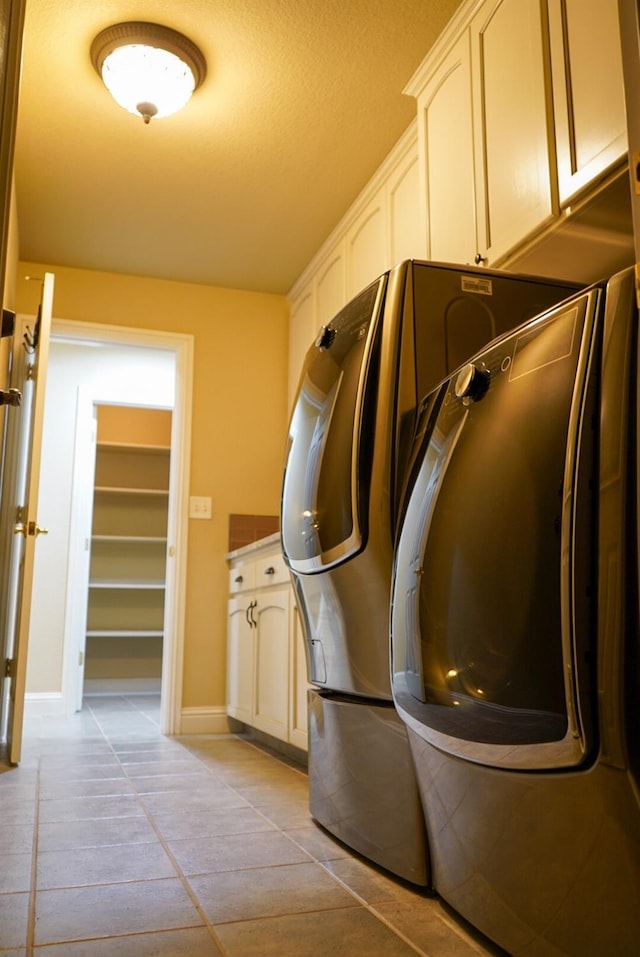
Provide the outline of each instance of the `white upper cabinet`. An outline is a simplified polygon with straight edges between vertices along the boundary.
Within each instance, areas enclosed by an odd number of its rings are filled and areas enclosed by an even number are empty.
[[[387,239],[388,234],[384,191],[380,190],[347,234],[348,299],[352,298],[388,268]]]
[[[344,303],[396,262],[412,258],[523,269],[588,282],[627,264],[631,219],[623,183],[621,203],[611,191],[626,158],[627,144],[617,0],[465,0],[403,91],[417,100],[417,125],[406,133],[291,290],[290,383],[298,378],[302,340],[333,316]]]
[[[298,388],[301,371],[306,353],[313,340],[314,334],[317,333],[315,304],[313,287],[309,286],[303,290],[298,298],[291,306],[289,325],[289,377],[288,392],[289,406],[291,407]]]
[[[398,142],[390,154],[290,292],[291,303],[289,349],[289,405],[293,402],[304,357],[321,326],[329,322],[349,300],[388,269],[404,259],[425,257],[424,212],[420,184],[420,166],[416,124],[414,123]]]
[[[420,169],[417,149],[413,149],[403,164],[394,171],[394,175],[390,177],[387,190],[388,196],[389,223],[391,251],[390,262],[391,266],[407,259],[423,258],[426,254],[425,245],[425,237],[420,200]]]
[[[425,159],[423,206],[426,212],[427,258],[443,262],[472,262],[477,251],[475,190],[469,32],[465,32],[433,74],[418,100],[418,109],[421,152]]]
[[[559,194],[561,204],[566,205],[580,192],[624,159],[627,149],[626,123],[618,9],[618,0],[548,0],[556,141],[557,145]]]
[[[317,322],[318,327],[328,323],[344,305],[346,294],[345,259],[343,243],[339,243],[319,269],[316,282]]]
[[[491,265],[545,224],[554,212],[552,197],[552,169],[548,125],[543,13],[540,0],[490,0],[483,4],[471,22],[471,57],[476,181],[478,261]]]
[[[545,30],[540,0],[488,0],[474,7],[474,14],[430,68],[422,69],[410,88],[417,98],[420,150],[422,159],[428,259],[491,265],[549,221],[554,213],[551,145],[549,139]]]

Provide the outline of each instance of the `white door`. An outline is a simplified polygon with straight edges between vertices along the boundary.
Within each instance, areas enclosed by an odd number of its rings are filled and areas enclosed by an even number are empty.
[[[72,637],[70,645],[73,679],[70,690],[72,710],[78,711],[82,709],[86,652],[86,637],[91,551],[91,537],[97,434],[97,407],[85,388],[78,389],[78,404],[76,422],[74,467],[72,482],[73,501],[70,515],[68,582],[73,585],[73,600],[67,602],[67,619],[65,626]]]
[[[2,649],[1,730],[10,763],[18,764],[21,752],[27,653],[35,547],[38,536],[45,531],[37,525],[37,509],[45,386],[51,324],[54,282],[54,275],[46,273],[43,281],[42,298],[38,317],[33,331],[25,320],[17,320],[13,347],[10,386],[22,394],[21,406],[8,409],[4,476],[0,512],[0,542],[2,546],[3,567],[0,592],[6,599],[0,621]]]

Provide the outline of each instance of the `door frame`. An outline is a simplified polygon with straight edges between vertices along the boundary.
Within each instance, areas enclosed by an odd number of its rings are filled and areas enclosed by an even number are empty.
[[[165,613],[165,635],[163,644],[160,731],[168,735],[179,734],[181,729],[183,668],[185,628],[188,533],[188,506],[193,386],[193,362],[194,340],[192,335],[157,331],[87,322],[53,319],[51,341],[72,340],[77,343],[117,345],[171,351],[175,358],[175,400],[172,412],[170,478]],[[65,617],[62,688],[63,698],[66,702],[73,693],[77,667],[77,636],[70,633],[78,628],[71,620],[69,609],[73,607],[72,594],[77,584],[69,574]],[[81,523],[72,503],[70,529],[80,529]],[[105,401],[102,396],[92,395],[92,401]],[[70,550],[69,568],[75,558]]]

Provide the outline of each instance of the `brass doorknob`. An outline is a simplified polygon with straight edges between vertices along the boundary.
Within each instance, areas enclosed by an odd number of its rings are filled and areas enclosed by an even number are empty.
[[[31,521],[26,524],[22,523],[17,524],[14,528],[14,534],[21,534],[27,537],[27,535],[31,536],[46,535],[49,533],[49,529],[40,527],[36,522]]]

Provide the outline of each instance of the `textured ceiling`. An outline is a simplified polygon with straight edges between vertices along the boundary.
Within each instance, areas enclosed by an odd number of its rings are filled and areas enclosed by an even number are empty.
[[[415,101],[401,92],[460,4],[460,0],[105,0],[28,0],[15,160],[21,255],[24,260],[279,293],[287,291],[415,116]],[[109,24],[132,19],[156,21],[186,33],[200,47],[207,61],[208,77],[182,113],[146,125],[114,104],[91,65],[88,51],[95,35]]]

